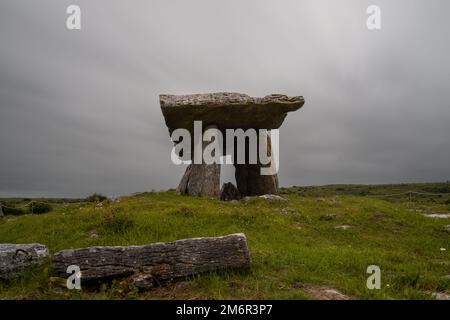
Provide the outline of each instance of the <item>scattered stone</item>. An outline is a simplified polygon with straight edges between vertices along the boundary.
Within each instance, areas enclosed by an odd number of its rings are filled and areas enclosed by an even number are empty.
[[[299,223],[294,223],[293,226],[295,229],[299,230],[303,229],[303,225],[302,225]]]
[[[0,279],[10,279],[17,276],[27,268],[33,265],[38,265],[44,262],[49,255],[49,252],[46,246],[36,243],[31,244],[0,244]]]
[[[423,216],[431,218],[436,218],[445,219],[450,218],[450,214],[443,214],[435,213],[432,213],[428,214],[423,214]]]
[[[278,210],[279,213],[283,215],[290,216],[297,216],[297,217],[301,216],[301,213],[295,210],[288,208],[283,208],[280,210]]]
[[[133,275],[129,278],[132,284],[140,290],[146,290],[150,289],[154,287],[156,283],[154,278],[151,274],[151,270],[147,273],[137,273]]]
[[[437,292],[438,293],[433,293],[432,296],[437,300],[450,300],[450,294]]]
[[[91,239],[98,238],[98,234],[96,230],[91,230],[88,234],[88,235],[87,239]]]
[[[319,300],[348,300],[352,299],[348,296],[344,294],[333,288],[325,287],[311,286],[307,285],[309,286],[304,286],[303,289],[307,294],[311,295],[314,299]]]
[[[333,198],[329,200],[328,203],[329,205],[333,206],[337,204],[337,203],[336,199]]]
[[[230,182],[226,183],[224,183],[221,189],[220,194],[220,200],[224,201],[228,201],[237,200],[240,198],[240,195],[238,190],[234,184]]]
[[[324,221],[328,221],[335,220],[337,216],[336,214],[324,214],[326,215],[322,215],[320,218],[320,220]]]
[[[280,196],[272,194],[265,194],[258,197],[267,200],[269,202],[288,202],[288,200]]]
[[[338,225],[333,228],[337,229],[346,230],[352,227],[349,225]]]

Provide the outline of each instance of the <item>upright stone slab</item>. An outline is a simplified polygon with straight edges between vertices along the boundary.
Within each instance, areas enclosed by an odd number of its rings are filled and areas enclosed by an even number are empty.
[[[177,189],[178,194],[186,194],[194,196],[204,196],[212,198],[218,198],[220,194],[220,164],[206,164],[192,164],[188,166],[182,179]],[[214,128],[217,129],[217,126],[208,126],[205,130]],[[202,144],[202,150],[208,144],[204,141]]]
[[[234,159],[235,167],[235,176],[237,187],[240,193],[245,196],[251,196],[269,194],[277,194],[279,191],[279,186],[277,174],[271,175],[262,175],[261,172],[262,168],[269,166],[263,165],[259,162],[259,151],[257,157],[258,163],[254,164],[250,164],[247,158],[246,164],[237,164],[237,158]],[[267,155],[272,161],[276,161],[272,157],[272,146],[270,137],[267,136]],[[247,156],[249,153],[249,146],[247,141],[245,146]],[[258,138],[258,145],[259,143],[259,136]]]
[[[183,177],[176,191],[180,194],[186,194],[194,196],[204,196],[212,198],[218,198],[220,191],[220,164],[213,164],[209,165],[203,164],[190,164],[187,168]]]
[[[189,130],[193,137],[194,121],[202,121],[203,128],[214,126],[224,133],[226,129],[265,129],[269,130],[280,128],[288,112],[297,110],[303,106],[304,98],[300,96],[290,97],[284,95],[274,94],[259,98],[237,93],[218,92],[220,93],[184,95],[160,95],[160,104],[170,135],[174,130],[182,128]],[[193,195],[213,197],[219,197],[220,179],[220,165],[193,164],[188,167],[178,187],[178,192]],[[235,164],[237,187],[242,196],[252,195],[273,194],[278,193],[278,175],[265,176],[260,174],[261,163],[255,164]]]

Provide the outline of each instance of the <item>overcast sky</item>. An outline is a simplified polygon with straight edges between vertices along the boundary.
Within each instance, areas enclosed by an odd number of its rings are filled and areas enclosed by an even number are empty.
[[[171,143],[159,105],[158,94],[181,94],[230,91],[262,96],[273,93],[305,96],[306,104],[301,110],[289,114],[280,131],[280,183],[285,186],[337,183],[383,183],[450,180],[450,40],[449,1],[375,0],[329,1],[307,0],[150,0],[43,1],[1,0],[0,9],[0,196],[84,196],[94,192],[116,195],[154,189],[159,190],[176,187],[185,169],[170,162]],[[370,32],[366,27],[366,9],[371,3],[381,6],[382,30]],[[82,29],[77,31],[66,30],[66,7],[75,3],[81,7]]]

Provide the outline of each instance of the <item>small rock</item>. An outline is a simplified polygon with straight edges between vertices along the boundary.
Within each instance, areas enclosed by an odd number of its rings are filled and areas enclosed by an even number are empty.
[[[3,217],[4,215],[1,204],[0,206],[0,217]]]
[[[23,270],[32,265],[37,265],[42,263],[49,256],[49,252],[46,246],[36,243],[31,244],[0,244],[0,279],[10,279],[19,275]]]
[[[301,213],[295,210],[288,208],[283,208],[280,210],[278,210],[279,213],[283,215],[290,216],[295,216],[300,217],[301,215]]]
[[[334,199],[330,199],[330,201],[328,201],[328,204],[332,206],[336,205],[337,203],[336,199],[332,198]]]
[[[338,225],[333,228],[338,229],[346,230],[352,227],[349,225]]]
[[[293,226],[295,229],[299,230],[303,229],[303,226],[299,223],[294,223]]]
[[[259,197],[268,201],[269,202],[288,202],[288,200],[280,196],[272,194],[267,194],[259,196]]]
[[[344,294],[333,288],[322,287],[310,286],[304,286],[304,291],[314,297],[314,299],[321,300],[350,300],[350,297]]]
[[[140,273],[136,273],[130,277],[131,283],[140,290],[147,290],[154,287],[155,283],[154,278],[150,275],[152,274]]]
[[[324,214],[326,215],[322,215],[320,218],[320,220],[326,221],[330,221],[336,219],[337,215],[335,214]]]
[[[438,218],[445,219],[450,218],[450,214],[444,214],[432,213],[430,214],[424,214],[423,216],[431,218]]]
[[[450,300],[450,295],[446,293],[442,293],[436,292],[438,293],[433,293],[432,296],[437,300]]]
[[[93,239],[98,237],[98,234],[96,230],[91,230],[88,234],[87,240],[88,239]]]
[[[224,183],[221,189],[220,194],[220,200],[225,201],[231,201],[240,199],[240,194],[238,190],[235,185],[230,182],[226,183]]]

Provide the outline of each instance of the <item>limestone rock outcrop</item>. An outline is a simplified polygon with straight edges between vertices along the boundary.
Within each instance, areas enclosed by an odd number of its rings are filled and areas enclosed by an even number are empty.
[[[0,244],[0,279],[10,279],[17,276],[27,268],[33,265],[38,265],[44,262],[47,257],[48,259],[49,253],[47,247],[41,244],[34,243],[32,244]]]

